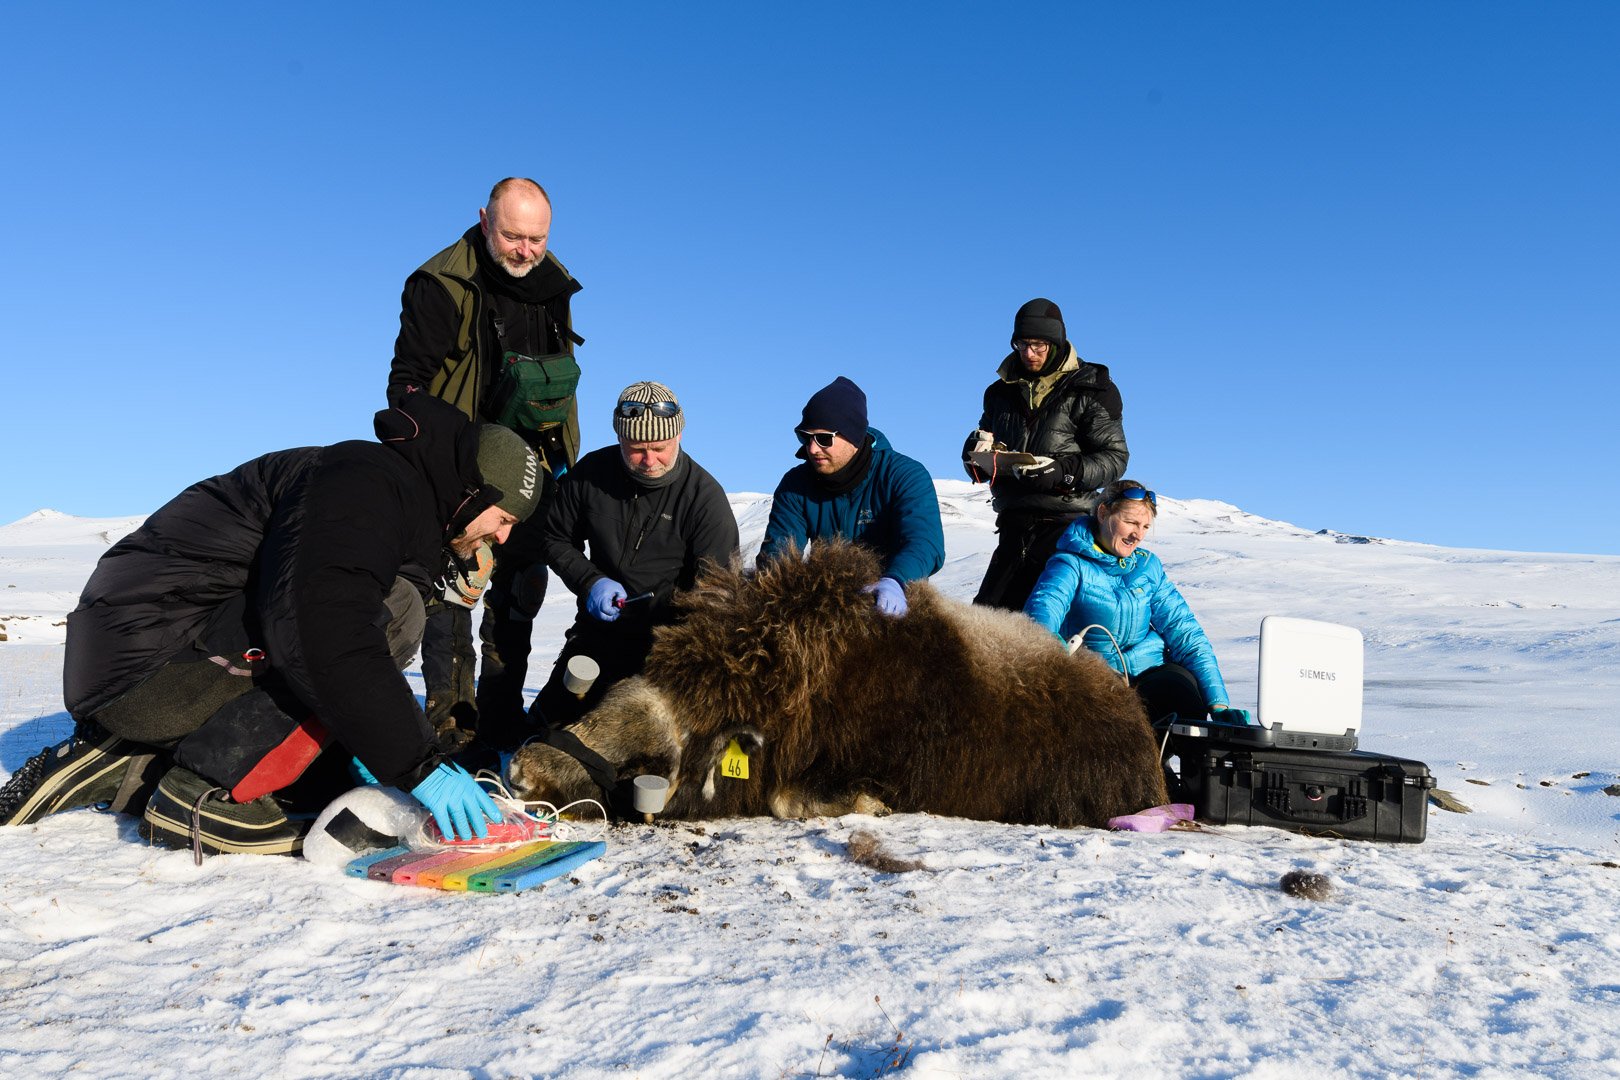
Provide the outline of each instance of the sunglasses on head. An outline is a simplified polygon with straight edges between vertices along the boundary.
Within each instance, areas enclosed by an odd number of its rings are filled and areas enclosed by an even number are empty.
[[[801,446],[808,446],[810,442],[814,441],[818,447],[825,449],[832,447],[836,432],[806,432],[795,429],[795,434]]]
[[[1147,501],[1156,511],[1157,505],[1155,492],[1141,487],[1132,487],[1121,490],[1116,497],[1114,501]]]
[[[681,410],[679,404],[673,401],[644,402],[633,400],[620,400],[615,409],[615,415],[624,418],[637,418],[648,412],[657,417],[667,418],[679,415]]]

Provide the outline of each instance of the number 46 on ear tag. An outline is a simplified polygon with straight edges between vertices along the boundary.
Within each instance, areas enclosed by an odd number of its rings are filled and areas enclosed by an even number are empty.
[[[747,755],[741,748],[737,740],[731,739],[722,757],[720,765],[720,770],[724,776],[736,779],[745,780],[749,778],[749,759]]]

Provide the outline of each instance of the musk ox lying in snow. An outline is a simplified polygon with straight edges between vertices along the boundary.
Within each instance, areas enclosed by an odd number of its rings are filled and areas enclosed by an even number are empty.
[[[899,620],[881,615],[860,588],[880,576],[878,560],[863,547],[819,542],[807,559],[781,558],[756,571],[711,570],[679,598],[683,621],[658,630],[643,675],[619,683],[570,731],[622,778],[656,772],[672,782],[665,815],[684,818],[836,815],[851,812],[920,812],[1017,823],[1104,826],[1108,818],[1168,802],[1157,745],[1139,699],[1104,662],[1083,650],[1068,656],[1059,641],[1021,614],[976,607],[944,597],[925,581],[908,586],[909,613]],[[507,773],[514,795],[560,804],[601,794],[578,760],[537,741],[517,752]],[[733,737],[750,753],[748,780],[719,775],[722,754]]]

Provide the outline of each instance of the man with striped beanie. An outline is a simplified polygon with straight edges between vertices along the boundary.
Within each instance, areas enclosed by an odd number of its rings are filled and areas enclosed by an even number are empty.
[[[631,383],[619,396],[611,418],[618,442],[587,454],[563,478],[546,513],[542,553],[550,568],[578,598],[579,609],[551,676],[529,712],[533,732],[573,723],[595,704],[611,685],[642,670],[655,627],[673,620],[673,592],[692,586],[704,563],[730,564],[739,547],[738,527],[722,486],[703,468],[680,449],[686,416],[672,389],[655,381]],[[589,691],[577,696],[562,683],[570,658],[583,655],[595,661],[601,672]]]

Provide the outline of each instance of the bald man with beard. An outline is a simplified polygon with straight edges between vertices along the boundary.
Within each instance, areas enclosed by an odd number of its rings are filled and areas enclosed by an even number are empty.
[[[527,670],[533,619],[546,595],[547,573],[541,554],[540,523],[558,478],[574,465],[579,451],[579,424],[574,392],[580,374],[572,352],[584,340],[572,330],[569,304],[580,286],[548,247],[553,208],[547,192],[532,179],[508,177],[495,185],[474,226],[408,277],[402,296],[400,326],[387,389],[391,403],[416,386],[455,405],[467,417],[509,426],[540,454],[546,475],[540,512],[495,550],[494,572],[483,594],[484,614],[480,627],[482,669],[475,683],[471,608],[448,597],[430,602],[422,652],[427,714],[434,727],[452,741],[469,741],[474,728],[488,745],[504,744],[523,724],[522,690]],[[551,384],[538,408],[515,409],[510,357],[538,360]]]

